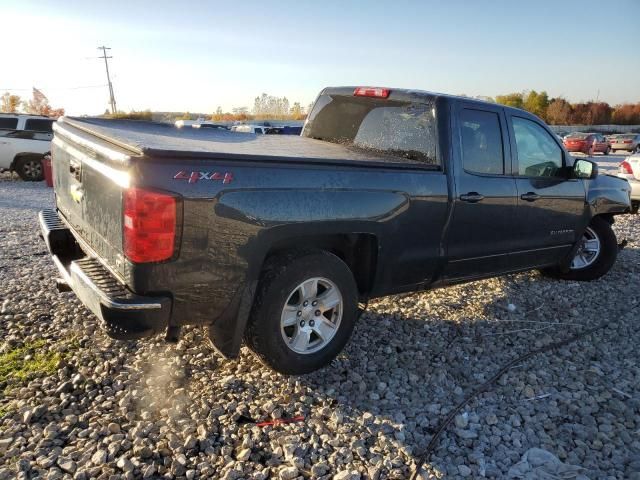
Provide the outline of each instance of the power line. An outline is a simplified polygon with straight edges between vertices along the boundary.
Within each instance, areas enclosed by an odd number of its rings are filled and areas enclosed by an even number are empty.
[[[102,84],[98,85],[75,86],[71,87],[41,87],[41,90],[47,91],[56,90],[75,90],[80,89],[99,88],[103,88],[104,86],[108,86],[108,84]],[[0,88],[0,91],[32,91],[32,88]]]
[[[98,47],[98,50],[103,50],[103,56],[97,58],[103,58],[105,62],[105,66],[109,90],[110,98],[111,110],[114,115],[117,111],[115,98],[109,72],[108,63],[108,59],[114,58],[111,56],[107,56],[107,50],[110,50],[110,48],[105,46],[101,46],[103,47]]]

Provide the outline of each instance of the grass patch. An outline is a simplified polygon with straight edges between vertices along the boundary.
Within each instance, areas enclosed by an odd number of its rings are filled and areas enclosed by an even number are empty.
[[[0,419],[1,419],[8,414],[12,412],[12,407],[11,409],[9,405],[0,405]]]
[[[57,371],[57,366],[62,358],[61,354],[56,352],[49,352],[42,349],[46,343],[44,340],[39,340],[14,349],[0,355],[0,388],[12,380],[17,380],[22,381],[30,377],[40,374],[49,375]]]

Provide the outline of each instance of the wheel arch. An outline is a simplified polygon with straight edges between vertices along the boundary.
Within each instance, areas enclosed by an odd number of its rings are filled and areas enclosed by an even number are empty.
[[[378,265],[378,239],[375,234],[367,233],[339,233],[337,234],[328,234],[292,237],[275,242],[267,252],[261,268],[273,257],[294,250],[325,250],[339,257],[349,268],[354,276],[358,289],[359,294],[362,299],[367,298],[373,287]]]

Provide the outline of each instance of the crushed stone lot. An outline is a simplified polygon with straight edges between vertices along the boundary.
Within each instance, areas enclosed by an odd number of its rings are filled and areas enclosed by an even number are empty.
[[[0,480],[18,478],[130,479],[134,478],[317,479],[407,479],[435,431],[452,408],[514,357],[608,321],[609,326],[555,351],[540,354],[508,370],[494,386],[468,403],[440,438],[419,478],[533,478],[640,479],[640,307],[640,216],[618,216],[614,228],[619,240],[629,240],[610,273],[598,281],[582,283],[551,280],[534,271],[418,294],[389,297],[371,302],[344,353],[328,367],[307,376],[284,377],[262,366],[244,347],[239,360],[227,361],[216,355],[205,342],[203,329],[187,329],[179,344],[166,344],[160,336],[145,340],[121,342],[109,339],[94,316],[70,293],[58,294],[53,281],[57,273],[38,234],[37,210],[53,205],[53,192],[42,183],[24,183],[1,173],[0,177]],[[260,427],[255,422],[302,415],[304,421]],[[558,477],[541,476],[540,468],[550,469],[557,466]]]

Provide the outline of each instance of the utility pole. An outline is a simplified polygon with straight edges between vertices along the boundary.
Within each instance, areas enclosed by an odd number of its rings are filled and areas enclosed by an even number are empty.
[[[102,46],[97,49],[103,51],[103,56],[97,58],[103,58],[105,62],[105,65],[108,83],[110,98],[110,103],[112,112],[114,115],[117,111],[115,98],[109,72],[108,63],[108,59],[114,58],[111,56],[107,56],[107,50],[110,50],[111,48],[104,46]]]

